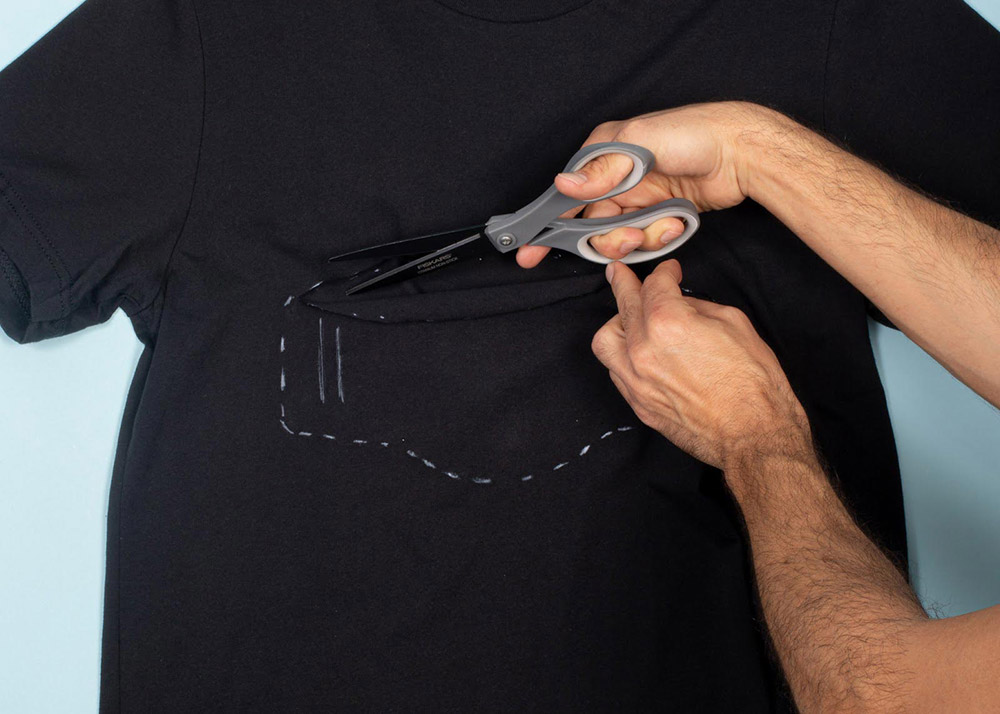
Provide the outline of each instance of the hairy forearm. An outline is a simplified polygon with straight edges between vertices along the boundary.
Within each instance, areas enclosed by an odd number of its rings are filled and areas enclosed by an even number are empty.
[[[768,628],[798,706],[804,712],[893,712],[912,711],[916,671],[912,645],[927,617],[902,575],[855,524],[830,485],[811,448],[777,454],[756,454],[739,460],[726,470],[727,479],[741,506],[747,524],[758,588]]]
[[[758,589],[768,630],[801,712],[867,712],[920,714],[924,712],[1000,712],[1000,606],[944,620],[929,619],[899,570],[858,527],[833,489],[812,448],[791,429],[780,448],[750,452],[725,466],[726,480],[741,507],[748,530]]]
[[[746,192],[779,218],[805,242],[879,307],[897,326],[969,386],[1000,407],[1000,232],[951,210],[900,184],[889,176],[780,114],[761,109],[757,121],[747,123],[739,138],[746,157],[744,181]]]

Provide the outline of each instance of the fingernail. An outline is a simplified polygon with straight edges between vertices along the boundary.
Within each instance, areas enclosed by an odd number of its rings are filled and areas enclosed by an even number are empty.
[[[633,251],[641,245],[641,242],[637,241],[631,241],[620,244],[620,251],[623,253],[627,253]]]
[[[606,271],[606,280],[611,281],[614,274],[616,262],[614,261],[607,264]]]
[[[670,242],[679,236],[684,230],[672,229],[668,229],[662,233],[659,239],[662,244],[666,244]]]
[[[578,172],[566,172],[558,174],[558,175],[577,185],[582,185],[587,182],[588,178],[585,174]]]

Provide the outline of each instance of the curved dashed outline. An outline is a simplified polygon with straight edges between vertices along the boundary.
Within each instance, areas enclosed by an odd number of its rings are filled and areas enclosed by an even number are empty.
[[[368,439],[339,439],[335,435],[321,432],[297,431],[288,426],[284,402],[279,402],[280,412],[279,423],[286,433],[293,436],[322,438],[332,441],[362,446],[377,445],[384,449],[392,446],[392,442]],[[495,482],[492,478],[473,476],[462,476],[454,472],[438,467],[435,463],[408,447],[401,445],[407,456],[416,460],[426,467],[453,480],[466,480],[479,485],[487,485]],[[567,460],[559,462],[546,471],[554,472],[571,465],[574,459],[581,458],[589,453],[594,442],[583,445],[576,455]],[[285,371],[283,357],[286,346],[285,336],[281,334],[279,343],[280,391],[284,392],[286,385]],[[624,425],[607,430],[596,441],[602,441],[617,433],[632,431],[636,427],[629,425]],[[520,482],[528,482],[534,480],[534,473],[519,477]],[[289,295],[282,306],[287,308],[295,298]]]

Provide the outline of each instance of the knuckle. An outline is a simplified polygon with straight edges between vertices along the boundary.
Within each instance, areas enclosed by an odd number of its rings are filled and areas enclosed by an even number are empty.
[[[650,328],[651,333],[657,341],[665,343],[675,343],[683,341],[687,334],[687,328],[675,320],[656,320],[651,323]]]
[[[591,343],[592,352],[603,362],[614,352],[614,338],[611,328],[607,324],[598,330],[593,337]]]
[[[656,358],[655,350],[646,340],[630,344],[627,349],[629,359],[637,373],[641,375],[649,372],[655,364]]]
[[[640,129],[642,120],[637,118],[633,118],[620,122],[615,139],[628,143],[632,143],[628,140],[635,139],[640,133]]]
[[[616,136],[623,121],[617,120],[611,120],[600,124],[595,128],[591,135],[593,137],[612,137]]]
[[[729,323],[739,326],[748,326],[751,324],[749,319],[743,311],[736,307],[725,305],[720,311],[720,316]]]
[[[677,319],[676,312],[673,306],[661,300],[655,302],[648,310],[649,319],[651,324],[655,326],[663,326],[675,323]]]
[[[651,331],[656,340],[664,344],[680,345],[690,341],[692,334],[692,326],[685,321],[671,320],[658,323],[652,326]]]
[[[682,340],[689,334],[691,327],[685,315],[681,313],[672,305],[661,303],[654,306],[649,312],[649,330],[659,340],[674,342]]]
[[[591,342],[591,349],[596,356],[601,357],[606,351],[608,346],[607,344],[608,336],[606,327],[601,327],[594,335]]]

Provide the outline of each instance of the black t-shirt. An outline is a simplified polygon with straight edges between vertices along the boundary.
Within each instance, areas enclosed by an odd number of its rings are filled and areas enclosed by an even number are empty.
[[[588,349],[592,335],[615,311],[599,267],[566,255],[524,272],[508,254],[319,310],[293,298],[331,271],[324,258],[345,250],[472,223],[518,208],[543,189],[597,123],[697,101],[744,98],[777,107],[980,217],[1000,217],[1000,42],[993,29],[960,2],[827,2],[737,3],[583,0],[320,3],[90,0],[0,75],[0,322],[14,340],[32,341],[85,328],[124,308],[145,346],[125,411],[110,503],[101,712],[304,711],[768,712],[789,709],[765,643],[739,520],[717,472],[691,459],[636,420]],[[678,252],[689,286],[744,309],[776,352],[812,419],[821,446],[862,523],[897,554],[905,547],[900,485],[890,427],[867,336],[864,299],[761,208],[750,203],[704,216],[701,232]]]

